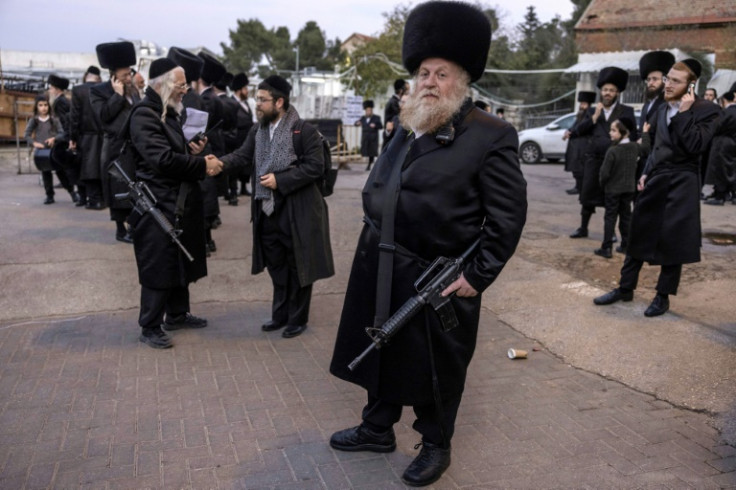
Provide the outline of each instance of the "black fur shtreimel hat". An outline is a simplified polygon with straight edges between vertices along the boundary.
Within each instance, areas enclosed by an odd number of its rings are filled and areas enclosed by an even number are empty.
[[[101,67],[112,70],[136,65],[136,53],[134,44],[127,41],[119,42],[103,43],[96,46],[97,57]]]
[[[211,85],[220,80],[225,74],[227,70],[221,62],[212,56],[201,51],[198,55],[203,61],[203,64],[199,78],[208,84]]]
[[[374,108],[374,101],[372,100],[364,100],[362,106],[363,104],[363,109],[370,108]]]
[[[581,91],[578,93],[577,100],[579,102],[586,102],[590,104],[594,104],[596,97],[596,93],[591,91]]]
[[[469,73],[472,82],[478,80],[484,73],[491,41],[491,27],[489,19],[480,9],[468,3],[445,1],[431,1],[419,5],[412,10],[408,17],[404,30],[402,49],[402,60],[405,67],[412,74],[417,71],[424,59],[431,58],[441,58],[457,63]]]
[[[675,62],[675,58],[673,54],[667,51],[650,51],[642,56],[639,62],[640,77],[645,80],[652,71],[659,71],[665,76]]]
[[[241,89],[249,84],[249,80],[247,76],[243,71],[239,73],[235,74],[231,83],[230,87],[233,91],[237,91]]]
[[[48,84],[59,89],[63,91],[69,87],[70,81],[67,79],[50,73],[47,80]]]
[[[623,92],[626,88],[629,76],[625,70],[617,67],[606,67],[601,70],[598,77],[596,86],[600,89],[606,84],[613,84],[618,88],[619,92]]]
[[[189,51],[178,47],[171,47],[167,55],[168,58],[184,69],[187,83],[198,80],[204,63],[202,59]]]

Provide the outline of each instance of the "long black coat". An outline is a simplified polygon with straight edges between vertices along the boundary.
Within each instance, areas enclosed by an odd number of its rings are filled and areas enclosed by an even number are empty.
[[[201,192],[197,183],[206,176],[206,163],[204,157],[188,155],[185,139],[176,113],[171,108],[167,111],[165,123],[161,121],[162,105],[160,97],[150,87],[146,89],[146,96],[140,106],[135,108],[130,123],[130,137],[138,157],[136,177],[147,184],[157,199],[156,207],[174,224],[177,198],[182,185],[189,189],[180,226],[181,230],[180,240],[195,259],[191,263],[155,222],[149,212],[141,217],[135,210],[131,216],[130,220],[139,220],[135,223],[134,245],[140,284],[149,288],[162,289],[185,286],[189,283],[207,275],[203,210]]]
[[[226,154],[226,150],[222,128],[224,124],[224,107],[221,98],[215,93],[213,88],[209,88],[200,94],[200,98],[205,110],[209,115],[207,124],[208,140],[208,146],[207,151],[219,157]],[[227,188],[224,178],[224,173],[214,177],[208,176],[201,182],[201,186],[204,198],[205,216],[210,219],[219,215],[220,211],[218,197],[220,195],[225,195]],[[220,126],[213,128],[220,121]]]
[[[589,143],[589,136],[579,136],[577,132],[577,126],[582,120],[585,115],[578,113],[575,124],[571,127],[570,132],[571,133],[569,138],[565,156],[565,171],[571,172],[576,178],[580,178],[583,174],[584,159],[587,152],[587,148]]]
[[[316,129],[308,123],[304,123],[301,134],[304,156],[285,170],[275,173],[278,188],[273,192],[276,206],[283,206],[289,217],[298,277],[301,287],[311,284],[317,280],[334,275],[334,264],[330,240],[328,207],[317,186],[316,181],[323,176],[324,159],[321,139]],[[251,174],[251,185],[255,190],[257,175],[254,171],[255,143],[259,125],[254,125],[243,145],[234,152],[221,158],[228,172],[238,173],[239,169]],[[258,274],[265,269],[265,260],[260,233],[262,216],[261,201],[254,198],[251,201],[251,216],[253,228],[252,274]]]
[[[394,312],[415,293],[413,283],[432,260],[439,256],[457,257],[477,238],[481,238],[480,247],[464,268],[464,277],[480,293],[492,284],[514,252],[520,238],[527,211],[526,186],[518,161],[518,135],[511,125],[476,108],[468,100],[455,122],[455,138],[451,145],[443,146],[429,133],[414,141],[401,173],[401,188],[395,215],[395,242],[410,252],[396,252],[394,261],[390,312]],[[372,395],[393,403],[408,405],[425,405],[433,403],[427,333],[430,329],[442,397],[453,397],[462,394],[467,370],[475,348],[482,297],[450,299],[459,321],[459,327],[445,333],[435,312],[427,306],[416,316],[382,349],[371,354],[352,372],[347,369],[348,364],[371,343],[364,329],[373,325],[376,303],[379,233],[367,224],[359,238],[347,290],[330,369],[335,376],[362,386]],[[363,205],[366,216],[380,228],[387,181],[392,167],[403,163],[395,160],[407,137],[407,130],[400,128],[387,149],[379,158],[363,189]]]
[[[378,148],[379,132],[383,127],[380,117],[375,114],[371,116],[363,116],[355,125],[361,127],[361,156],[376,157],[378,154]]]
[[[736,105],[731,105],[724,110],[720,119],[713,139],[710,153],[705,181],[706,184],[714,185],[718,191],[725,191],[736,187]]]
[[[699,168],[700,156],[713,138],[720,111],[718,106],[702,99],[697,99],[688,111],[675,114],[668,127],[666,119],[668,104],[661,105],[654,121],[655,140],[644,173],[647,177],[644,190],[640,193],[633,210],[630,235],[627,253],[633,257],[657,265],[687,264],[700,261],[701,233],[700,208],[700,187]]]
[[[75,141],[80,155],[80,180],[99,180],[101,172],[100,163],[100,156],[102,145],[103,135],[100,123],[92,107],[90,99],[90,87],[94,84],[89,82],[75,86],[72,90],[70,117],[70,140]]]
[[[132,96],[132,103],[128,102],[127,98],[116,93],[112,87],[112,83],[108,81],[90,86],[90,98],[91,104],[104,132],[103,142],[100,154],[103,188],[108,206],[113,209],[131,209],[132,205],[125,201],[114,200],[114,194],[124,193],[128,190],[125,184],[110,178],[107,171],[112,161],[118,157],[124,141],[119,135],[133,106],[140,101],[135,90]],[[123,169],[131,175],[136,169]]]
[[[62,94],[55,99],[52,108],[53,115],[58,118],[62,126],[64,134],[64,139],[68,141],[69,135],[69,129],[70,103],[66,96]]]
[[[602,112],[595,124],[592,119],[595,112],[595,106],[590,107],[585,117],[571,133],[576,137],[581,136],[590,138],[584,159],[582,188],[579,197],[582,206],[604,206],[604,193],[599,181],[599,172],[607,150],[611,144],[609,132],[611,123],[615,120],[626,116],[632,121],[636,121],[633,108],[623,104],[619,101],[616,105],[607,120]],[[633,142],[638,139],[638,131],[629,136]]]

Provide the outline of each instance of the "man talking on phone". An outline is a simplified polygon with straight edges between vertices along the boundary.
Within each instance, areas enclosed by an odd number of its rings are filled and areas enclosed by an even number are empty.
[[[622,268],[619,287],[593,300],[596,305],[606,305],[621,301],[631,301],[644,262],[662,266],[656,288],[657,294],[644,313],[648,317],[663,315],[669,308],[669,296],[677,293],[683,264],[700,262],[701,237],[699,168],[701,155],[708,147],[713,137],[720,112],[717,106],[695,95],[695,86],[703,68],[697,60],[687,59],[673,65],[664,79],[665,85],[664,94],[665,102],[657,110],[650,133],[654,135],[651,152],[637,187],[640,192],[633,211],[627,255]]]

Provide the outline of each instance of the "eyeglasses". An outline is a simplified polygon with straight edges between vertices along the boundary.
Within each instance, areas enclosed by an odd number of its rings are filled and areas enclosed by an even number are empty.
[[[182,84],[174,84],[174,88],[185,91],[188,90],[188,84],[184,83]]]
[[[263,103],[272,101],[275,99],[271,98],[257,97],[255,99],[257,104],[263,104]]]
[[[677,79],[669,78],[665,76],[662,79],[665,84],[670,83],[673,85],[680,85],[688,83],[686,81],[682,81]]]

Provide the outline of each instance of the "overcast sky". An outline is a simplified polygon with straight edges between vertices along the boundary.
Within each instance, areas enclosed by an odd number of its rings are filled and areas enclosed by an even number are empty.
[[[235,29],[237,19],[257,18],[268,28],[286,25],[293,39],[308,20],[315,20],[330,40],[338,37],[343,41],[354,32],[371,35],[381,32],[385,21],[383,13],[390,12],[401,3],[394,0],[318,0],[314,1],[294,0],[110,0],[0,0],[0,49],[38,51],[94,52],[94,48],[98,43],[114,41],[119,38],[151,41],[165,47],[176,46],[191,48],[203,46],[221,54],[220,42],[229,43],[229,29]],[[486,5],[496,7],[501,14],[502,24],[510,27],[522,22],[528,6],[533,4],[541,21],[547,21],[559,14],[562,19],[570,18],[573,8],[570,0],[489,0]],[[413,1],[402,4],[415,5],[421,2]]]

